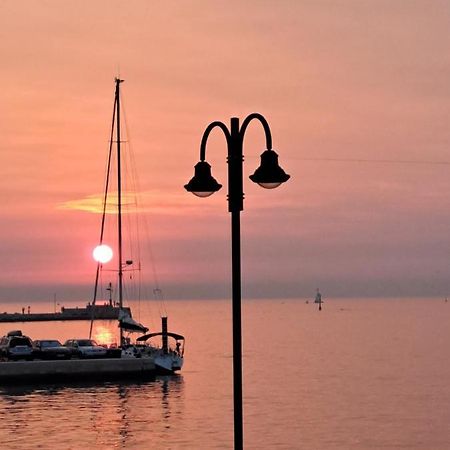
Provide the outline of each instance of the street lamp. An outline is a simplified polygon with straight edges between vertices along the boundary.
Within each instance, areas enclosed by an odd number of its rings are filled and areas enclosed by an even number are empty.
[[[229,210],[231,217],[232,255],[232,310],[233,332],[233,387],[234,409],[234,439],[235,449],[239,450],[243,448],[242,378],[242,348],[241,325],[241,294],[240,213],[243,209],[243,141],[246,130],[250,122],[254,119],[258,120],[264,128],[266,140],[266,149],[261,155],[261,165],[249,178],[254,182],[265,188],[270,189],[274,188],[285,182],[290,178],[278,164],[278,155],[272,148],[272,141],[270,129],[266,120],[261,114],[253,113],[246,117],[240,127],[239,118],[232,117],[230,121],[230,128],[220,121],[213,122],[207,126],[202,137],[200,149],[200,160],[195,166],[194,177],[184,186],[186,190],[200,197],[207,197],[211,195],[222,187],[211,175],[211,166],[205,161],[206,147],[207,140],[212,130],[217,127],[223,131],[227,142],[228,154],[228,196]]]

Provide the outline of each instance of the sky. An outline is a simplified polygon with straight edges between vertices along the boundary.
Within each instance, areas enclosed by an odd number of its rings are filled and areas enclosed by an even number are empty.
[[[116,75],[124,79],[122,94],[130,143],[135,157],[158,282],[168,298],[227,298],[231,290],[230,218],[226,200],[227,171],[225,138],[216,130],[209,137],[206,156],[215,177],[225,188],[207,199],[196,198],[182,188],[193,175],[203,131],[210,123],[259,112],[267,119],[281,166],[292,178],[276,190],[263,190],[248,179],[258,165],[265,143],[263,128],[252,122],[244,138],[245,203],[241,221],[242,251],[242,289],[244,298],[312,298],[319,287],[324,297],[373,297],[450,296],[450,127],[450,2],[437,0],[260,0],[120,1],[0,0],[0,135],[1,254],[0,301],[16,300],[91,299],[96,266],[90,255],[99,238],[100,215],[74,206],[102,194]]]

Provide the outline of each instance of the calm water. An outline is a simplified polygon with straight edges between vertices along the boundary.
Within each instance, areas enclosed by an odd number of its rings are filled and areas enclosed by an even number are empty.
[[[329,300],[320,313],[316,305],[299,300],[274,301],[245,301],[243,307],[244,349],[245,445],[246,449],[401,449],[446,450],[450,448],[450,326],[450,304],[440,300]],[[0,388],[0,448],[5,449],[114,449],[228,449],[233,447],[230,301],[166,302],[169,315],[169,327],[187,336],[185,368],[180,376],[160,378],[148,383],[115,383],[96,385],[61,385]],[[85,322],[41,324],[0,324],[0,333],[19,327],[33,338],[46,337],[86,337],[88,326]],[[116,332],[115,323],[97,324],[96,333],[103,337]],[[158,321],[150,319],[148,310],[141,313],[140,321],[159,327]],[[1,310],[19,311],[21,306],[3,305]],[[52,310],[53,306],[32,306],[33,310]]]

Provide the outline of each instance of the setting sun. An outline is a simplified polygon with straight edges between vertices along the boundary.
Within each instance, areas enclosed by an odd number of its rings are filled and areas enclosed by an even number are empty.
[[[113,256],[113,252],[111,248],[107,245],[102,244],[96,247],[93,252],[93,256],[94,260],[98,262],[103,264],[108,262],[111,260]]]

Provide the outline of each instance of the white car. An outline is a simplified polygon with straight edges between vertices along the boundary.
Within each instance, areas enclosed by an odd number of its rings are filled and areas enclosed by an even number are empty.
[[[28,337],[23,335],[20,330],[16,330],[10,332],[5,336],[0,339],[0,358],[8,360],[17,360],[21,359],[32,360],[34,356],[34,351],[31,339]]]
[[[97,344],[95,340],[89,339],[70,339],[65,342],[64,346],[70,349],[72,353],[72,356],[82,358],[99,358],[106,357],[107,349]]]

